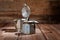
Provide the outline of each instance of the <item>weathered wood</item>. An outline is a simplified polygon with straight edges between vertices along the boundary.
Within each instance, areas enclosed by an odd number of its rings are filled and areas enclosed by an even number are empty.
[[[39,25],[41,30],[44,34],[47,40],[60,40],[60,38],[59,34],[55,31],[57,29],[53,29],[56,27],[53,28],[54,25],[50,26],[52,25],[41,24]]]
[[[36,33],[35,34],[31,34],[31,35],[21,35],[19,36],[19,40],[43,40],[43,38],[41,37],[42,36],[41,33],[39,29],[36,29]],[[16,36],[14,32],[13,33],[10,32],[10,33],[9,32],[3,33],[3,35],[5,40],[13,40],[13,39],[16,40],[17,39],[17,35]],[[37,31],[39,31],[38,33]],[[40,36],[41,35],[41,36]]]
[[[55,27],[55,25],[51,24],[37,24],[36,27],[36,33],[35,34],[27,35],[22,35],[22,33],[19,37],[19,40],[60,40],[60,30],[57,30],[59,29]],[[17,39],[17,35],[15,35],[15,32],[6,32],[2,34],[4,35],[0,37],[0,39],[3,38],[3,40],[16,40]],[[56,23],[56,26],[60,26],[58,25]],[[7,24],[7,26],[8,26],[8,25]],[[9,29],[10,29],[10,28],[9,27]],[[12,27],[12,29],[13,29],[13,28]],[[1,35],[1,34],[0,33],[0,35]]]
[[[12,17],[17,16],[17,13],[18,15],[21,15],[21,9],[22,8],[25,1],[24,0],[3,0],[4,1],[0,0],[0,14],[2,14],[3,17],[6,14],[7,17],[7,16],[12,14],[13,15]],[[40,16],[40,13],[41,15],[46,15],[47,14],[47,15],[50,15],[49,3],[48,0],[26,0],[27,5],[29,5],[30,8],[31,8],[31,15],[37,15]],[[39,4],[40,4],[40,5]],[[36,14],[35,14],[36,13]],[[14,15],[13,14],[14,14]],[[1,15],[0,15],[1,16]]]

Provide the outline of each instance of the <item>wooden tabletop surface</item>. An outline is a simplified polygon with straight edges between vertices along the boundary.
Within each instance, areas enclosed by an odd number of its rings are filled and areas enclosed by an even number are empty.
[[[35,34],[27,35],[21,35],[19,36],[19,40],[60,40],[60,24],[36,24],[36,33]],[[0,31],[0,40],[17,40],[17,35],[15,35],[15,32],[3,32],[1,33]]]

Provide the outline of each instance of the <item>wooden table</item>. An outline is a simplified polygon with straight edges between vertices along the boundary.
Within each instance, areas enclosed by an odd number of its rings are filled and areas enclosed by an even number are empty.
[[[60,40],[60,24],[36,24],[36,33],[35,34],[27,35],[21,35],[19,38],[19,40]],[[17,35],[16,37],[15,32],[7,32],[1,33],[0,31],[0,40],[16,40],[17,39]]]

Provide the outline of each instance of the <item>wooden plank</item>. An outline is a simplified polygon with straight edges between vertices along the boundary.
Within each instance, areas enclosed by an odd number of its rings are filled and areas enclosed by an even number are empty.
[[[52,29],[50,30],[53,30],[53,32],[57,39],[60,40],[60,30],[57,29],[53,26],[55,25],[50,25],[48,26]]]
[[[41,30],[44,34],[47,40],[60,40],[60,39],[59,35],[55,32],[53,32],[55,31],[51,29],[48,24],[41,24],[39,25]]]
[[[0,30],[0,40],[4,40],[4,38],[2,34],[4,33]]]
[[[54,25],[46,24],[39,24],[37,25],[36,26],[36,34],[26,35],[20,35],[19,40],[60,40],[60,31],[59,33],[58,29],[55,28]],[[9,32],[10,33],[6,33],[5,32],[4,37],[1,37],[5,40],[16,40],[17,38],[17,37],[13,31],[13,33]],[[9,36],[8,37],[8,35],[9,35]]]
[[[46,40],[41,30],[41,28],[40,30],[38,25],[36,25],[36,29],[37,27],[40,31],[39,35],[35,36],[38,38],[35,39],[40,40]],[[39,32],[38,30],[37,32]]]
[[[35,34],[25,35],[21,35],[19,36],[19,40],[45,40],[42,34],[39,29],[36,29],[36,33]],[[3,34],[4,40],[16,40],[17,39],[17,35],[15,35],[15,32],[4,32]]]

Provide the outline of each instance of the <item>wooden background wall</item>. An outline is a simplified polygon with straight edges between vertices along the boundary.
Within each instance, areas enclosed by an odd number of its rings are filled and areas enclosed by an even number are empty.
[[[56,21],[56,20],[58,21],[59,19],[58,17],[60,16],[59,14],[60,14],[60,11],[59,10],[60,10],[60,3],[59,3],[60,1],[59,0],[0,0],[0,19],[13,19],[13,18],[17,18],[17,17],[21,18],[22,16],[21,16],[21,10],[25,1],[29,7],[31,8],[31,14],[30,17],[38,17],[38,18],[41,18],[42,16],[43,20],[49,20],[49,21],[51,20],[54,21],[54,20]],[[57,17],[57,16],[59,16]],[[57,20],[58,19],[58,20]]]
[[[48,0],[0,0],[0,17],[8,17],[6,16],[11,17],[17,17],[18,15],[21,16],[21,10],[23,6],[24,2],[26,2],[29,7],[30,5],[31,11],[31,16],[35,15],[33,16],[47,15],[45,14],[50,15],[50,11],[49,2]]]

